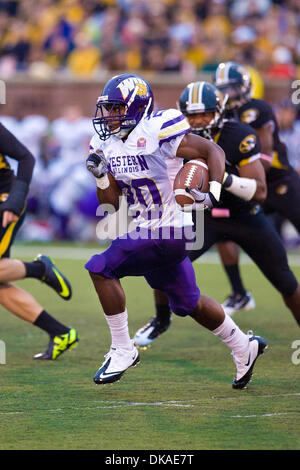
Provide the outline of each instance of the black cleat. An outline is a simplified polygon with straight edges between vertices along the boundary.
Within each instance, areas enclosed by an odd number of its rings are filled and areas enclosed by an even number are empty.
[[[39,261],[43,263],[45,267],[45,271],[41,281],[45,283],[52,288],[57,292],[59,296],[65,300],[69,300],[72,295],[72,291],[71,286],[67,278],[63,275],[61,271],[57,268],[49,257],[45,255],[39,254],[35,259],[35,261]]]
[[[152,342],[160,335],[169,329],[171,322],[171,316],[168,321],[162,322],[157,319],[157,317],[153,317],[150,322],[145,325],[137,331],[134,337],[134,342],[137,346],[141,348],[145,348],[149,347]]]
[[[230,316],[239,311],[242,310],[248,311],[255,308],[255,300],[251,293],[252,292],[246,291],[245,294],[236,294],[234,293],[229,296],[222,304],[225,313]]]

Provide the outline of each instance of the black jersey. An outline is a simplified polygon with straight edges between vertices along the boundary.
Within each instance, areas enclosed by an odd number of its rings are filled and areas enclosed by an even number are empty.
[[[20,216],[24,211],[26,203],[26,198],[32,176],[35,161],[34,158],[28,149],[12,134],[0,123],[0,209],[0,215],[2,216],[3,212],[8,211]],[[18,161],[18,167],[16,177],[11,169],[5,156],[10,157]]]
[[[273,137],[274,145],[272,157],[272,166],[266,175],[268,182],[279,179],[283,176],[286,171],[290,169],[290,166],[288,160],[286,145],[279,139],[279,127],[274,113],[271,106],[265,101],[257,99],[252,99],[243,105],[237,110],[239,119],[243,122],[251,126],[252,128],[257,129],[261,128],[268,123],[271,123],[273,127]]]
[[[226,156],[226,169],[227,173],[239,176],[239,168],[260,158],[260,144],[258,136],[253,128],[241,122],[233,120],[225,120],[222,129],[215,135],[214,140],[224,151]],[[221,203],[219,207],[230,209],[230,214],[233,216],[245,211],[250,212],[258,204],[253,201],[246,201],[223,189],[221,192]]]

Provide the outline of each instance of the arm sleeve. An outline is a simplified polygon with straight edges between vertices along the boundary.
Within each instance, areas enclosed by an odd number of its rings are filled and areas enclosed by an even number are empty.
[[[34,157],[28,149],[9,131],[0,123],[0,152],[4,155],[6,155],[18,161],[17,179],[24,181],[28,186],[31,180],[35,161]]]

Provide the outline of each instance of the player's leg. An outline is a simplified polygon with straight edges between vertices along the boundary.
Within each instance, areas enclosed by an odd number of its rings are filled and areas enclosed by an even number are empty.
[[[275,229],[264,214],[260,213],[252,217],[246,221],[240,221],[240,225],[244,230],[243,234],[237,232],[235,240],[253,260],[265,276],[281,294],[285,303],[290,310],[299,326],[300,324],[300,288],[298,282],[289,266],[286,252],[279,236]]]
[[[130,367],[134,367],[139,361],[139,354],[132,341],[129,334],[128,321],[128,315],[126,307],[126,301],[125,294],[119,279],[108,278],[90,271],[90,275],[103,310],[106,321],[110,330],[111,338],[111,343],[109,352],[105,356],[105,360],[94,376],[94,382],[97,384],[111,383],[119,380],[125,371]]]
[[[35,278],[46,284],[57,292],[62,299],[67,300],[71,299],[72,293],[71,285],[66,277],[54,264],[48,256],[44,255],[38,255],[34,261],[30,262],[26,262],[16,259],[11,259],[7,257],[2,257],[0,261],[0,283],[7,282],[13,282],[27,278]],[[7,256],[6,252],[5,256]]]
[[[45,353],[36,354],[35,359],[45,359],[54,360],[65,351],[76,346],[78,342],[78,335],[75,329],[64,325],[58,321],[47,312],[44,309],[35,299],[31,294],[18,287],[8,283],[0,283],[0,304],[7,310],[19,318],[36,326],[46,332],[50,338],[48,347]]]
[[[236,376],[233,382],[233,388],[244,388],[251,378],[254,364],[258,356],[262,354],[267,345],[264,339],[257,336],[249,336],[241,331],[232,319],[224,313],[222,306],[212,298],[201,295],[196,283],[195,273],[190,260],[187,258],[172,269],[162,269],[157,272],[148,273],[145,277],[152,289],[160,285],[168,296],[171,308],[174,313],[183,317],[189,315],[199,324],[209,330],[216,336],[217,336],[232,350],[236,367]]]
[[[154,297],[156,314],[152,318],[152,319],[139,329],[137,331],[134,337],[134,341],[137,346],[143,348],[149,347],[157,337],[168,330],[171,324],[171,311],[168,296],[158,288],[154,288]],[[218,241],[218,233],[210,217],[205,214],[204,225],[204,238],[203,236],[204,243],[201,248],[193,249],[189,252],[189,258],[193,261],[200,257],[204,253],[209,250],[210,247]],[[197,221],[196,214],[193,212],[193,219],[196,227]]]
[[[94,285],[105,314],[112,336],[114,328],[126,333],[121,344],[117,336],[113,336],[116,347],[111,348],[104,362],[94,377],[94,381],[99,384],[117,381],[129,367],[136,364],[138,360],[138,354],[133,342],[129,341],[126,307],[125,296],[119,280],[126,276],[137,276],[161,269],[166,266],[175,266],[187,256],[186,244],[190,239],[185,238],[184,230],[170,228],[167,233],[161,234],[160,230],[156,233],[146,230],[136,231],[114,240],[108,250],[101,254],[93,256],[86,265],[86,269],[90,272]]]
[[[262,354],[267,347],[267,343],[262,337],[244,333],[231,318],[223,310],[223,320],[221,320],[221,313],[219,307],[216,306],[214,301],[208,297],[201,296],[195,310],[189,315],[199,324],[205,327],[218,337],[231,349],[236,367],[236,375],[232,384],[233,388],[237,389],[241,389],[245,388],[251,379],[255,363],[258,357]]]
[[[218,243],[217,248],[225,271],[229,280],[231,287],[231,293],[227,299],[222,304],[225,311],[229,316],[240,310],[249,310],[255,308],[255,301],[250,292],[245,290],[242,280],[239,267],[239,248],[233,241],[227,241],[226,242]]]
[[[10,259],[10,249],[15,237],[25,218],[25,210],[17,222],[9,224],[5,229],[0,223],[0,283],[7,282],[13,282],[28,277],[37,278],[55,290],[64,300],[69,300],[72,294],[70,282],[66,278],[53,263],[50,258],[44,255],[38,255],[34,261],[30,263],[26,263],[19,260]]]
[[[62,273],[56,268],[48,257],[40,255],[40,259],[31,263],[25,263],[19,260],[9,258],[10,252],[10,248],[21,225],[25,216],[25,211],[19,219],[17,223],[12,223],[4,229],[1,225],[0,233],[0,302],[4,308],[20,318],[31,323],[47,332],[50,337],[48,347],[45,353],[36,354],[35,359],[55,359],[65,351],[76,346],[78,342],[78,335],[76,330],[63,325],[45,311],[30,294],[19,288],[10,284],[10,282],[23,279],[26,277],[35,277],[45,282],[56,290],[60,296],[68,300],[71,296],[71,287],[69,283]],[[34,276],[28,275],[27,271],[29,268],[33,272]]]
[[[179,261],[185,257],[185,246],[181,239],[174,239],[169,245],[168,241],[151,239],[150,232],[144,233],[133,232],[113,241],[109,249],[102,254],[93,256],[86,264],[86,268],[89,272],[100,302],[104,311],[105,317],[111,332],[112,342],[109,353],[105,356],[105,360],[93,378],[96,384],[111,383],[119,379],[128,368],[137,364],[139,357],[137,350],[129,336],[128,327],[128,320],[125,295],[119,280],[126,276],[139,276],[165,265]]]

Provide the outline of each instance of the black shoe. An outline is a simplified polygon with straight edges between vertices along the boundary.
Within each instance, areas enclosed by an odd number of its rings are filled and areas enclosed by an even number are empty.
[[[225,313],[230,316],[231,316],[235,313],[240,310],[245,310],[247,311],[255,308],[255,300],[254,298],[249,291],[246,291],[245,294],[232,294],[224,301],[222,305]]]
[[[52,288],[57,292],[59,296],[65,300],[69,300],[72,295],[72,291],[70,283],[67,279],[58,268],[57,268],[49,257],[45,255],[39,254],[35,259],[35,261],[39,261],[43,263],[45,267],[45,271],[41,281],[45,283]]]
[[[139,347],[145,348],[149,347],[152,342],[160,335],[166,331],[167,331],[170,326],[171,322],[171,316],[168,321],[162,322],[157,319],[157,317],[153,317],[152,320],[137,331],[134,337],[134,343]]]

